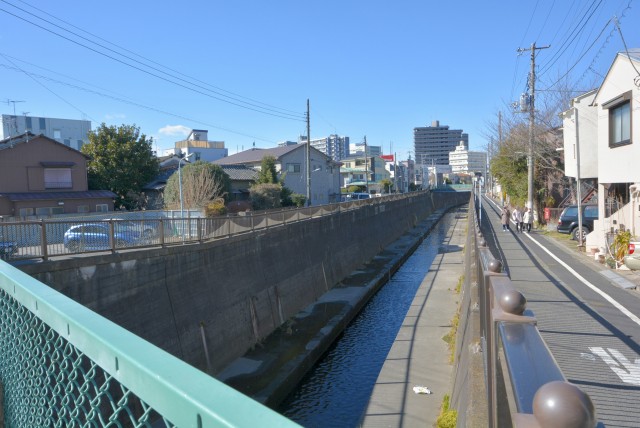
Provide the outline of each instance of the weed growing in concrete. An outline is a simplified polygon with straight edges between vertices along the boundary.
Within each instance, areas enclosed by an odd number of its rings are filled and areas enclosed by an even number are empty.
[[[436,428],[455,428],[457,425],[457,410],[449,408],[450,402],[450,398],[448,394],[445,394],[441,407],[441,412],[437,419],[436,424]]]

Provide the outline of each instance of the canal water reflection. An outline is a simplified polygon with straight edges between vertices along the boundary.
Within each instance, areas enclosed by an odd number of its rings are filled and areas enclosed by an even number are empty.
[[[356,427],[361,419],[382,366],[399,330],[418,288],[429,269],[448,230],[446,215],[434,228],[414,253],[370,301],[320,361],[301,382],[298,387],[282,404],[279,411],[288,418],[307,428],[344,427]]]

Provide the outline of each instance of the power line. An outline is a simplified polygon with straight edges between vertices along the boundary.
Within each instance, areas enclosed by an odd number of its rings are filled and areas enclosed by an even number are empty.
[[[4,0],[0,0],[5,3],[32,16],[97,46],[108,51],[155,71],[170,77],[168,78],[135,65],[106,53],[52,30],[2,8],[0,10],[8,14],[61,38],[98,54],[144,73],[180,87],[223,102],[256,112],[286,119],[293,120],[304,121],[303,117],[289,113],[277,111],[271,108],[265,107],[222,94],[156,68],[102,45],[71,31],[67,30],[52,22],[31,13]],[[204,91],[211,92],[219,96],[212,95]],[[227,97],[228,99],[220,97]],[[190,85],[195,87],[186,86]]]
[[[569,35],[570,39],[565,40],[565,41],[556,52],[555,57],[542,67],[539,73],[541,77],[559,60],[576,38],[584,29],[586,25],[593,16],[602,3],[603,0],[599,0],[598,4],[595,6],[585,21],[586,14],[590,11],[591,7],[589,7],[578,23],[579,26],[582,22],[582,26],[579,29],[577,25],[574,29]],[[594,1],[591,5],[595,4],[595,0]]]
[[[78,111],[87,117],[94,121],[91,117],[82,110],[58,94],[31,76],[25,71],[18,66],[5,56],[0,54],[2,56],[9,62],[14,65],[15,68],[30,78],[39,85],[52,94],[74,109]],[[14,111],[15,109],[15,103],[14,105]]]
[[[141,58],[150,63],[154,64],[178,74],[215,89],[246,100],[282,111],[299,115],[299,112],[279,107],[232,92],[185,74],[179,71],[155,61],[135,52],[107,40],[99,36],[81,28],[69,22],[55,16],[22,0],[17,0],[17,1],[30,7],[67,25],[106,43],[131,54]]]
[[[58,84],[113,100],[126,104],[169,116],[217,129],[234,134],[243,136],[270,143],[275,143],[274,141],[222,127],[178,114],[169,112],[158,108],[142,104],[122,97],[109,95],[104,93],[77,85],[55,79],[42,75],[28,72],[14,64],[14,66],[10,67],[0,63],[0,67],[20,71],[40,84],[36,79],[43,79]],[[7,55],[0,53],[0,55],[13,64],[13,62],[9,60]],[[86,115],[94,122],[99,122]]]

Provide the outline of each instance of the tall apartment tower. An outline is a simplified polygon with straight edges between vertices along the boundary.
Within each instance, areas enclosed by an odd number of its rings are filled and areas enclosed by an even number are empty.
[[[449,165],[449,153],[455,150],[458,145],[462,140],[466,149],[468,149],[468,135],[461,130],[452,130],[447,126],[441,126],[439,121],[433,121],[431,126],[414,128],[414,147],[416,164],[429,165]]]
[[[327,137],[311,140],[311,146],[315,148],[330,157],[335,161],[339,161],[344,158],[349,157],[349,137],[341,137],[335,134],[332,134]],[[300,140],[302,141],[306,141],[306,137]]]

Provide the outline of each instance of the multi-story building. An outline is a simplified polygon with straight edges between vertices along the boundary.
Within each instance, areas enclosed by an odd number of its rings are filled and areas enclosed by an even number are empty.
[[[223,141],[208,141],[208,130],[195,130],[194,128],[185,140],[175,142],[174,148],[165,150],[163,154],[165,156],[175,155],[184,156],[195,155],[188,160],[194,162],[199,160],[211,162],[228,156],[228,152]]]
[[[461,130],[452,130],[447,126],[441,126],[439,121],[434,121],[431,126],[414,128],[414,141],[415,159],[417,164],[426,165],[449,165],[449,153],[455,150],[459,142],[463,141],[466,148],[468,148],[468,135]]]
[[[338,161],[349,156],[349,137],[341,137],[335,134],[332,134],[327,137],[316,139],[311,139],[311,146],[330,157],[335,161]],[[307,137],[303,137],[305,142]]]
[[[355,143],[349,144],[349,148],[350,156],[360,156],[364,155],[365,151],[366,146],[366,153],[371,156],[382,156],[382,146],[375,146],[369,145],[364,142],[359,143]]]
[[[80,150],[83,145],[89,143],[88,135],[91,130],[91,122],[86,120],[61,119],[21,115],[23,116],[2,114],[2,128],[0,138],[2,140],[18,136],[28,132],[38,135],[43,135],[67,146],[75,149]]]
[[[480,173],[484,176],[486,176],[487,162],[487,156],[486,152],[474,151],[469,151],[465,145],[464,141],[460,141],[459,145],[455,149],[455,150],[449,153],[449,163],[452,169],[452,174],[469,174]]]

